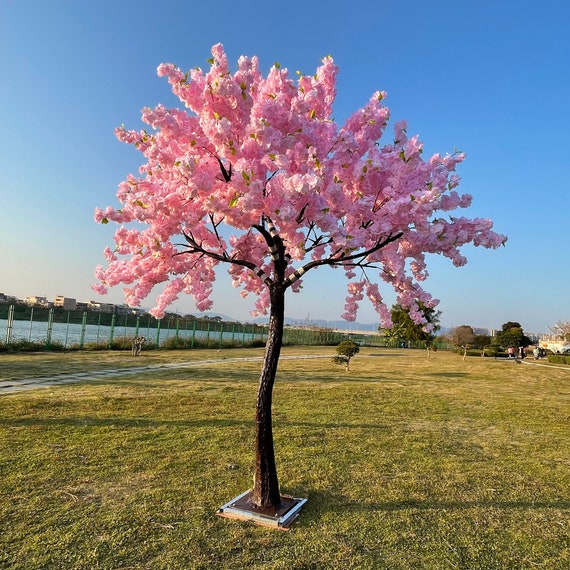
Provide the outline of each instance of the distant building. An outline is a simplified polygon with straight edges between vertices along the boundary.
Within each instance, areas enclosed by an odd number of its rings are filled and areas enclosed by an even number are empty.
[[[120,304],[122,305],[115,305],[115,313],[118,315],[135,315],[140,313],[140,310],[136,308],[129,307],[129,306],[125,304]]]
[[[4,294],[5,293],[0,293],[0,304],[16,303],[18,301],[16,297]]]
[[[24,299],[24,303],[30,306],[48,307],[49,303],[46,297],[36,296],[29,296],[25,298]]]
[[[76,299],[64,297],[65,296],[56,296],[54,300],[54,307],[61,307],[66,310],[72,311],[77,309],[77,303]]]
[[[113,313],[115,309],[115,305],[107,303],[101,303],[93,301],[88,301],[87,305],[89,309],[96,312],[109,313]]]

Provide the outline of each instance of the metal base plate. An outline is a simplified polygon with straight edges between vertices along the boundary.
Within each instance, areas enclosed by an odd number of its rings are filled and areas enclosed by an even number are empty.
[[[216,513],[218,516],[253,522],[258,525],[270,527],[281,530],[289,530],[289,526],[298,518],[301,509],[308,499],[296,498],[281,494],[281,506],[277,508],[263,509],[255,507],[251,502],[252,490],[248,490],[220,507]]]

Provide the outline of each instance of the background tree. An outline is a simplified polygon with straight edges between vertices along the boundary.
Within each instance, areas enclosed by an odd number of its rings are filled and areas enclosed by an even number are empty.
[[[564,341],[570,341],[570,321],[559,321],[551,327],[549,327],[550,331],[560,339]]]
[[[478,334],[480,335],[474,335],[473,340],[473,346],[478,349],[485,349],[485,348],[490,346],[491,345],[492,337],[489,335]]]
[[[434,307],[427,306],[420,302],[417,310],[422,316],[422,322],[419,323],[413,319],[410,313],[410,309],[397,305],[393,305],[391,309],[391,326],[385,330],[390,338],[413,342],[423,342],[432,344],[435,338],[435,334],[440,328],[440,320],[441,312],[436,310]]]
[[[493,340],[493,344],[505,349],[509,347],[526,347],[530,345],[531,341],[529,337],[525,335],[522,326],[517,322],[507,322],[502,325],[501,331],[498,331]]]
[[[357,354],[360,350],[360,346],[352,340],[346,340],[339,343],[336,348],[337,356],[333,358],[333,362],[337,364],[344,364],[348,372],[351,358]]]
[[[454,170],[465,156],[459,152],[422,159],[422,144],[417,136],[408,136],[405,122],[397,122],[387,144],[379,143],[390,117],[383,103],[386,93],[378,91],[339,128],[332,117],[337,70],[331,57],[325,58],[314,74],[293,78],[276,63],[264,77],[255,58],[240,57],[236,71],[232,74],[222,45],[214,45],[208,71],[196,68],[186,73],[169,63],[158,66],[158,75],[167,77],[173,91],[187,109],[145,108],[141,117],[151,131],[116,129],[118,139],[139,149],[147,162],[118,186],[119,208],[96,209],[95,220],[102,223],[116,222],[115,248],[104,250],[109,266],[96,268],[97,291],[105,293],[108,288],[123,283],[127,304],[138,307],[156,285],[164,284],[152,311],[157,317],[184,292],[194,297],[198,311],[209,310],[216,266],[226,264],[234,285],[256,297],[256,314],[269,314],[268,336],[256,403],[255,472],[252,503],[265,509],[281,503],[274,452],[271,415],[272,393],[282,342],[286,291],[298,292],[305,274],[322,267],[340,267],[349,281],[344,317],[354,321],[360,300],[366,295],[375,307],[382,322],[389,327],[390,315],[377,284],[370,278],[374,272],[397,291],[397,304],[408,308],[411,319],[428,327],[418,302],[431,309],[438,303],[420,286],[427,276],[425,253],[440,253],[459,267],[467,262],[459,248],[468,243],[487,248],[498,248],[507,238],[492,231],[492,221],[446,213],[471,205],[471,196],[457,193],[459,178]]]
[[[468,348],[474,344],[475,337],[473,327],[466,325],[460,325],[462,326],[455,327],[451,333],[451,339],[454,346],[461,347],[466,347]]]

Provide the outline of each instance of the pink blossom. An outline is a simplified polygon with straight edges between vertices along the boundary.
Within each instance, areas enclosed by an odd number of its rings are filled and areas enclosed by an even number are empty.
[[[419,322],[424,322],[418,303],[433,307],[437,302],[420,286],[427,278],[426,253],[442,254],[458,267],[467,261],[460,248],[468,244],[495,249],[506,242],[506,237],[494,232],[491,220],[458,216],[454,212],[471,206],[472,196],[458,192],[459,178],[455,170],[464,159],[463,153],[423,157],[423,144],[417,135],[409,135],[406,121],[396,122],[393,135],[384,136],[391,113],[385,105],[386,93],[378,91],[341,126],[334,121],[337,68],[332,58],[324,58],[315,74],[292,78],[287,69],[274,66],[263,77],[256,57],[239,57],[237,70],[232,73],[222,44],[212,46],[212,65],[205,71],[195,68],[186,74],[172,64],[160,64],[157,74],[166,78],[185,108],[171,109],[161,105],[141,111],[148,130],[116,129],[117,139],[135,147],[144,158],[138,174],[131,174],[117,187],[118,206],[94,210],[96,223],[118,223],[114,248],[105,249],[106,267],[96,268],[97,293],[124,283],[127,303],[137,306],[157,288],[162,289],[155,302],[154,314],[159,316],[182,294],[192,295],[199,310],[210,309],[216,266],[226,264],[234,286],[256,297],[255,313],[264,315],[271,304],[268,285],[281,278],[294,293],[299,291],[307,272],[322,265],[343,268],[348,284],[343,317],[353,321],[365,296],[385,324],[390,322],[390,312],[374,278],[394,288],[399,303]],[[275,235],[285,248],[284,266],[278,272],[270,247]]]

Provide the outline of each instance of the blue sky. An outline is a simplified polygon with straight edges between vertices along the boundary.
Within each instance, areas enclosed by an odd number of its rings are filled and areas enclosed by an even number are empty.
[[[142,163],[138,152],[114,139],[114,128],[124,123],[129,128],[140,127],[140,108],[157,104],[177,105],[166,81],[156,76],[157,65],[169,61],[184,69],[207,66],[211,45],[221,41],[234,65],[240,55],[257,55],[265,71],[276,61],[293,72],[312,73],[325,55],[332,55],[340,69],[335,114],[339,122],[365,103],[376,89],[386,90],[393,121],[408,119],[410,134],[419,133],[427,153],[465,151],[468,157],[460,167],[461,189],[475,197],[467,215],[493,218],[496,230],[509,236],[508,246],[496,251],[465,248],[470,263],[457,270],[446,259],[430,258],[428,290],[441,299],[442,325],[499,328],[505,321],[519,321],[528,332],[545,332],[558,320],[570,320],[568,232],[569,205],[570,49],[570,5],[562,1],[451,1],[399,0],[254,2],[136,1],[0,0],[0,116],[3,129],[0,145],[2,223],[0,227],[0,292],[17,296],[40,295],[123,302],[120,287],[102,299],[90,290],[95,265],[103,263],[102,249],[111,244],[113,228],[93,223],[93,208],[114,205],[117,184]],[[288,296],[287,314],[294,319],[337,320],[342,312],[345,283],[340,273],[323,269],[307,276],[302,294]],[[222,271],[216,286],[214,311],[247,321],[251,303],[240,298]],[[172,308],[180,312],[197,314],[191,298],[181,298]],[[357,321],[376,323],[375,312],[364,301]]]

